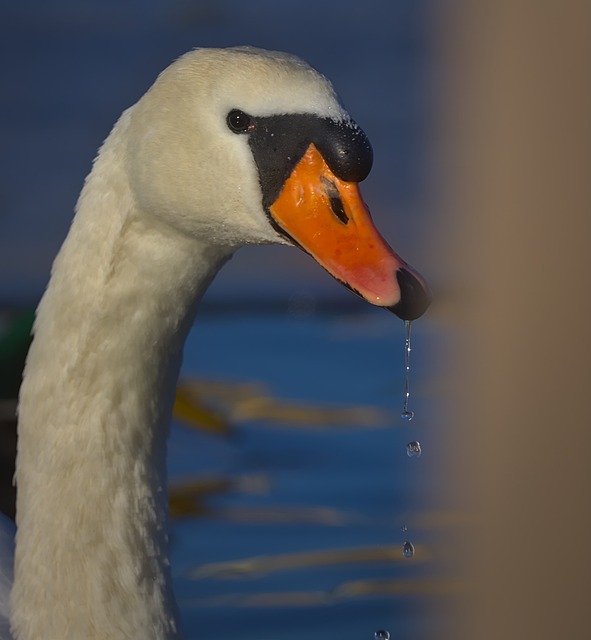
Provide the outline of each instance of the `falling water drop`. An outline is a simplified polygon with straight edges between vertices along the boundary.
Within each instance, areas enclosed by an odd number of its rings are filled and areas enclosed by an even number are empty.
[[[408,421],[412,420],[414,416],[414,411],[409,410],[410,386],[410,363],[411,341],[411,321],[407,320],[405,323],[406,334],[405,343],[405,387],[403,409],[401,414],[401,418]]]
[[[402,532],[406,532],[408,529],[407,524],[406,526],[405,524],[401,526],[401,530]]]
[[[417,441],[413,441],[406,444],[407,457],[419,457],[422,452],[421,444]]]
[[[410,541],[406,541],[403,546],[403,548],[402,552],[404,557],[407,558],[411,558],[415,555],[415,550],[414,546]]]
[[[374,636],[375,640],[390,640],[390,635],[389,631],[385,630],[379,630],[374,633]]]

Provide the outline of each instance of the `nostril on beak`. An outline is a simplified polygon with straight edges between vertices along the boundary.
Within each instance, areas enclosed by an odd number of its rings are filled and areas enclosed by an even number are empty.
[[[431,302],[431,295],[427,287],[422,280],[407,269],[402,267],[396,271],[396,276],[401,294],[400,300],[396,305],[387,308],[403,320],[408,321],[415,320],[424,314]]]

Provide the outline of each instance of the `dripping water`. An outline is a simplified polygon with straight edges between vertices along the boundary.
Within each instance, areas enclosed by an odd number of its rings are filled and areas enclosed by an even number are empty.
[[[403,409],[401,414],[401,418],[409,421],[413,419],[414,414],[413,410],[409,410],[410,388],[410,364],[411,342],[411,321],[407,320],[405,323],[406,336],[405,341],[405,385]]]
[[[421,444],[417,441],[411,441],[406,446],[407,457],[419,457],[422,452]]]
[[[390,640],[390,635],[389,631],[385,630],[379,630],[375,632],[374,637],[375,640]]]
[[[405,343],[405,388],[403,410],[400,417],[409,421],[414,417],[414,412],[409,409],[410,389],[410,363],[411,341],[411,321],[405,321],[406,336]],[[410,457],[419,457],[422,451],[420,444],[417,440],[407,444],[407,455]],[[414,546],[410,541],[406,541],[403,545],[402,553],[405,558],[412,558],[416,552]],[[406,525],[403,530],[407,531]]]

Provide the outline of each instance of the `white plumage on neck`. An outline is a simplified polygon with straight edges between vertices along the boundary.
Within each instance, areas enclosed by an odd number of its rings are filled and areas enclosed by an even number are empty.
[[[126,135],[130,114],[126,112],[103,147],[81,195],[75,222],[54,266],[51,282],[40,305],[20,399],[18,472],[18,537],[15,584],[12,595],[12,622],[20,638],[178,638],[178,621],[170,584],[167,545],[166,439],[184,340],[193,318],[195,304],[219,267],[231,255],[231,248],[207,246],[138,211],[128,185],[124,168]]]

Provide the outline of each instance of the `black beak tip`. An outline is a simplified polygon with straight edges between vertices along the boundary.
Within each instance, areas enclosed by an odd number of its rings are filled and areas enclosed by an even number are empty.
[[[423,281],[409,270],[405,268],[399,268],[396,273],[396,277],[400,288],[401,296],[400,301],[395,305],[387,308],[393,313],[403,320],[408,321],[414,320],[422,316],[428,308],[431,302],[432,298],[430,291]]]

